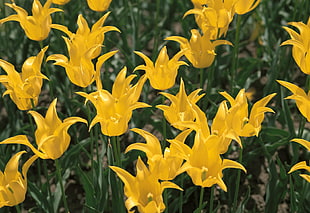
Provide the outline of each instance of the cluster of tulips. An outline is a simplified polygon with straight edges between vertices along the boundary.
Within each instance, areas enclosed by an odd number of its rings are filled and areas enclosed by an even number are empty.
[[[211,66],[216,56],[215,49],[218,45],[233,45],[228,41],[218,39],[226,34],[235,14],[242,15],[256,8],[260,0],[192,0],[194,8],[186,12],[184,16],[193,14],[199,29],[192,29],[190,40],[180,36],[171,36],[164,39],[180,43],[180,51],[169,59],[166,45],[161,49],[155,62],[140,51],[134,52],[144,60],[145,65],[139,65],[134,69],[146,71],[135,84],[131,83],[138,76],[134,74],[127,75],[126,66],[117,74],[111,92],[103,88],[101,72],[103,64],[118,52],[112,51],[101,55],[106,32],[112,31],[121,32],[118,28],[111,26],[103,26],[110,13],[106,13],[90,28],[85,18],[79,14],[77,22],[78,28],[74,34],[65,26],[52,23],[51,14],[63,10],[50,7],[52,3],[62,5],[70,1],[47,0],[43,7],[38,0],[33,0],[32,17],[22,8],[13,3],[5,4],[15,10],[17,14],[1,19],[0,24],[10,21],[18,21],[28,38],[39,42],[47,38],[51,29],[59,30],[68,36],[64,38],[67,49],[68,56],[60,54],[49,55],[45,61],[54,61],[54,65],[63,67],[71,83],[82,88],[86,88],[95,83],[97,90],[91,93],[75,92],[92,103],[96,110],[96,115],[89,124],[89,130],[96,124],[100,124],[102,134],[113,137],[122,135],[128,131],[128,125],[131,119],[133,110],[152,106],[139,100],[144,84],[148,80],[154,89],[162,91],[158,93],[170,100],[170,105],[157,105],[171,126],[180,132],[175,138],[167,140],[170,146],[163,146],[157,137],[142,129],[136,128],[130,129],[144,138],[146,142],[130,144],[125,151],[139,150],[145,152],[147,159],[147,166],[139,156],[136,165],[136,177],[117,165],[110,164],[109,169],[113,170],[124,183],[125,205],[129,213],[135,207],[141,212],[163,212],[165,208],[162,194],[165,188],[183,189],[171,181],[177,176],[186,171],[194,184],[203,188],[218,185],[222,190],[227,191],[227,187],[223,180],[223,170],[227,168],[237,168],[246,172],[246,168],[241,163],[221,157],[227,152],[232,141],[236,141],[242,148],[242,137],[258,136],[266,112],[275,112],[266,106],[276,94],[271,94],[254,103],[249,111],[249,103],[245,89],[241,89],[235,98],[225,91],[220,93],[225,100],[220,103],[216,114],[212,121],[208,121],[207,117],[197,103],[205,94],[199,94],[203,89],[197,89],[187,95],[184,82],[180,79],[179,92],[175,95],[166,92],[175,85],[179,67],[188,63],[180,59],[184,56],[193,67],[201,69]],[[24,62],[21,73],[17,72],[12,64],[0,58],[0,66],[7,74],[0,76],[0,82],[7,88],[3,95],[8,95],[20,110],[29,110],[29,114],[34,118],[37,127],[34,138],[36,146],[31,143],[26,135],[19,135],[3,140],[0,144],[20,144],[28,146],[34,154],[24,163],[21,174],[18,169],[19,159],[25,151],[20,151],[9,160],[4,172],[0,172],[0,207],[16,205],[24,201],[27,188],[27,172],[32,163],[38,158],[55,160],[61,157],[70,145],[70,136],[67,131],[76,122],[88,123],[85,119],[78,117],[68,117],[62,121],[57,114],[56,108],[57,98],[52,101],[44,117],[33,109],[38,105],[43,81],[50,79],[41,72],[41,66],[47,47],[46,45],[37,55],[29,58]],[[292,39],[285,42],[281,45],[293,45],[293,57],[300,68],[305,74],[310,74],[310,18],[307,24],[293,22],[289,24],[300,29],[300,34],[285,26]],[[310,96],[298,87],[288,82],[277,81],[295,94],[286,98],[295,99],[299,111],[310,121],[310,114],[307,105],[310,101]],[[89,7],[95,11],[106,11],[112,1],[94,0],[87,0]],[[293,166],[289,172],[299,169],[310,170],[304,161]],[[194,131],[194,141],[192,147],[186,144],[187,136]],[[300,139],[293,139],[293,141],[301,144],[310,150],[310,142]],[[310,175],[302,175],[301,176],[310,182]]]

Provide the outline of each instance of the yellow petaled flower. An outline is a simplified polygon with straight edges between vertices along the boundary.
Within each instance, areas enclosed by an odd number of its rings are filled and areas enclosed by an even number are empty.
[[[302,115],[306,118],[307,118],[308,122],[310,122],[310,110],[309,106],[310,102],[310,91],[308,91],[307,95],[306,92],[304,90],[293,84],[285,81],[277,80],[278,83],[290,90],[290,91],[294,94],[285,98],[286,99],[292,99],[296,101],[297,108],[298,108]]]
[[[169,57],[167,53],[167,49],[165,45],[161,50],[154,65],[154,63],[145,55],[141,52],[135,51],[135,53],[141,57],[145,62],[146,65],[140,65],[135,68],[135,70],[145,70],[147,78],[149,79],[151,86],[155,89],[161,90],[165,90],[170,88],[174,86],[179,67],[182,65],[187,65],[187,63],[183,61],[179,61],[180,57],[184,55],[184,51],[181,51],[175,54],[172,59],[169,60]]]
[[[181,78],[181,81],[179,91],[177,95],[175,96],[168,93],[161,92],[160,94],[161,94],[168,98],[171,102],[170,106],[162,105],[157,105],[156,107],[162,110],[163,110],[165,118],[166,118],[168,122],[176,128],[181,129],[179,130],[184,130],[186,127],[175,125],[175,123],[189,121],[194,121],[195,117],[195,115],[192,108],[192,105],[199,101],[204,95],[198,95],[198,94],[201,90],[202,89],[198,89],[194,91],[188,96],[187,96],[183,80]]]
[[[52,2],[52,0],[47,0],[43,8],[39,0],[35,0],[33,1],[32,12],[32,16],[28,16],[28,15],[27,11],[13,3],[11,4],[7,3],[5,4],[15,10],[18,13],[14,15],[11,15],[5,18],[0,20],[0,24],[1,24],[8,21],[15,21],[19,22],[21,27],[22,27],[25,32],[26,35],[29,39],[37,41],[41,41],[47,38],[49,34],[51,28],[52,20],[51,16],[50,16],[52,13],[62,11],[61,9],[55,8],[50,8],[50,6]]]
[[[104,11],[108,9],[112,1],[113,0],[87,0],[88,5],[90,9],[95,11],[100,12]]]
[[[96,48],[92,48],[87,52],[80,51],[81,46],[77,43],[70,40],[64,37],[65,42],[66,42],[69,53],[70,59],[63,55],[59,54],[55,54],[48,57],[47,61],[53,60],[55,61],[54,65],[58,65],[64,67],[67,75],[70,81],[74,84],[81,87],[86,87],[93,83],[97,75],[96,73],[99,73],[103,63],[118,52],[116,51],[112,51],[105,54],[101,56],[97,59],[96,66],[95,70],[94,65],[92,59],[92,55]]]
[[[283,27],[289,34],[291,38],[291,39],[284,42],[280,45],[293,45],[292,52],[293,57],[295,61],[303,73],[310,75],[310,16],[308,19],[307,25],[301,22],[291,22],[287,24],[294,26],[298,29],[300,33],[299,34],[295,31],[294,30],[287,27]]]
[[[39,157],[43,159],[52,159],[54,160],[62,156],[69,146],[71,138],[67,131],[71,125],[77,122],[82,122],[87,124],[86,120],[79,117],[70,117],[63,120],[65,121],[61,121],[57,115],[56,106],[57,99],[55,99],[50,105],[47,111],[45,118],[40,114],[34,111],[28,111],[33,117],[36,123],[37,127],[35,132],[35,136],[37,147],[37,149],[30,143],[25,135],[20,135],[13,137],[7,139],[1,142],[0,144],[22,144],[27,146]]]
[[[128,211],[132,213],[134,212],[133,208],[136,207],[140,213],[159,213],[164,211],[165,207],[163,200],[162,194],[165,188],[174,188],[179,190],[183,190],[180,187],[173,183],[168,181],[163,181],[159,182],[156,174],[151,173],[143,162],[139,157],[137,161],[136,168],[136,177],[133,176],[125,170],[121,168],[114,166],[109,166],[119,177],[123,181],[124,185],[124,192],[127,199],[125,202],[125,205]]]
[[[25,200],[25,196],[27,189],[27,173],[29,168],[33,162],[37,159],[36,155],[33,156],[26,161],[22,168],[22,173],[20,173],[18,169],[19,165],[19,161],[22,154],[26,153],[26,151],[20,151],[13,156],[9,161],[6,166],[4,172],[0,171],[0,208],[7,206],[13,206],[17,205],[21,203]]]
[[[47,46],[41,50],[37,56],[33,56],[28,58],[24,63],[22,67],[22,72],[18,73],[15,69],[13,65],[6,61],[0,59],[0,65],[5,71],[8,75],[0,75],[0,82],[5,86],[7,90],[5,91],[3,95],[9,95],[13,102],[17,105],[18,109],[23,110],[28,110],[32,108],[32,100],[35,107],[38,103],[38,99],[41,89],[43,83],[43,79],[49,79],[41,73],[41,66],[45,51],[47,50]]]
[[[146,143],[134,143],[130,145],[126,148],[125,153],[132,150],[139,150],[145,152],[147,156],[149,168],[152,174],[157,175],[157,178],[161,180],[173,180],[179,173],[180,168],[183,162],[183,159],[179,157],[177,151],[173,145],[170,146],[170,148],[166,147],[163,155],[161,145],[159,141],[155,136],[148,132],[141,129],[135,128],[131,130],[141,135],[146,141]],[[192,131],[189,129],[180,133],[174,140],[177,140],[183,143],[188,135]]]
[[[68,3],[70,0],[52,0],[52,3],[60,5],[64,5]]]
[[[195,14],[195,19],[197,24],[204,34],[207,34],[210,39],[214,40],[226,34],[226,33],[235,13],[234,12],[233,1],[212,0],[208,0],[205,4],[200,4],[204,1],[198,1],[199,3],[194,2],[195,8],[188,11],[184,14],[184,17],[191,14]]]
[[[307,171],[308,172],[310,172],[310,166],[307,165],[305,161],[301,161],[303,162],[300,162],[296,164],[292,167],[288,173],[291,173],[297,170],[303,169]],[[290,141],[295,142],[296,142],[302,145],[306,148],[307,148],[308,151],[310,151],[310,142],[303,139],[293,139]],[[309,182],[310,182],[310,175],[304,174],[300,174],[301,178],[302,177]]]
[[[90,30],[87,22],[84,17],[80,14],[77,21],[78,28],[76,32],[77,33],[73,33],[65,26],[57,24],[52,24],[51,27],[59,30],[63,32],[69,36],[70,42],[74,46],[78,47],[78,53],[75,53],[83,57],[86,55],[92,59],[96,58],[100,55],[105,36],[105,32],[114,31],[120,32],[119,29],[113,26],[103,26],[103,25],[110,13],[110,11],[103,16],[94,24]]]
[[[191,37],[189,41],[185,38],[178,36],[171,36],[166,38],[165,40],[171,40],[180,43],[180,47],[182,51],[183,50],[186,57],[192,64],[195,68],[205,68],[210,66],[213,62],[216,54],[215,51],[216,46],[224,44],[232,45],[229,41],[223,40],[219,40],[211,41],[208,34],[201,35],[198,30],[194,29],[192,30],[191,31]]]
[[[88,100],[92,102],[96,109],[97,113],[95,117],[90,124],[91,129],[95,124],[99,122],[101,126],[101,130],[103,134],[110,136],[117,136],[122,134],[126,132],[128,128],[128,123],[130,120],[132,115],[132,111],[138,108],[150,107],[150,105],[138,101],[141,93],[142,88],[146,80],[146,75],[142,76],[137,83],[132,87],[131,82],[137,75],[131,75],[126,78],[127,70],[125,66],[119,73],[116,78],[113,85],[112,90],[112,95],[109,91],[102,89],[101,81],[99,75],[99,71],[96,79],[97,85],[97,91],[89,94],[82,92],[78,92],[76,93],[84,97]]]
[[[261,124],[264,118],[264,112],[275,112],[266,106],[271,99],[277,94],[275,93],[271,94],[267,96],[256,102],[253,106],[251,110],[250,117],[248,117],[249,112],[248,111],[248,105],[245,90],[241,89],[234,100],[229,94],[225,92],[219,93],[224,96],[229,102],[231,106],[228,110],[226,117],[226,122],[229,127],[233,129],[237,136],[250,137],[256,135],[257,137],[261,128]]]
[[[205,187],[210,187],[216,184],[223,190],[227,192],[227,187],[222,179],[223,175],[222,170],[229,168],[236,168],[241,169],[246,172],[246,170],[240,163],[227,159],[222,159],[219,152],[219,138],[213,135],[206,138],[202,137],[199,132],[197,132],[195,138],[194,144],[192,148],[183,143],[176,141],[171,141],[171,143],[175,145],[179,151],[179,155],[183,157],[186,161],[182,166],[181,170],[186,171],[191,178],[194,184],[198,186]]]
[[[236,0],[234,5],[235,9],[235,12],[240,15],[244,14],[251,11],[257,7],[260,2],[260,0]]]

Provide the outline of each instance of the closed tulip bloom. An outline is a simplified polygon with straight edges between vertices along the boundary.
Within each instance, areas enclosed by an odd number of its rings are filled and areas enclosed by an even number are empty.
[[[159,182],[156,175],[149,171],[147,167],[139,157],[137,161],[136,168],[137,173],[136,176],[133,176],[125,170],[121,168],[114,166],[109,166],[118,176],[122,180],[124,184],[124,191],[126,198],[125,205],[128,211],[129,212],[133,212],[133,208],[136,207],[140,213],[159,213],[164,211],[165,207],[163,200],[162,194],[165,188],[174,188],[179,190],[183,190],[180,187],[173,183],[168,181],[163,181]]]
[[[57,12],[62,11],[61,9],[55,8],[49,8],[53,0],[47,0],[44,6],[42,6],[39,0],[34,0],[32,8],[32,16],[28,16],[27,11],[13,3],[11,4],[7,3],[5,4],[15,10],[17,14],[9,16],[5,18],[0,20],[0,24],[4,23],[8,21],[15,21],[19,22],[26,35],[29,39],[37,41],[41,41],[47,38],[49,34],[51,27],[52,21],[51,14]]]
[[[260,0],[236,0],[235,5],[234,3],[235,11],[236,13],[240,15],[247,13],[251,11],[257,7],[260,2]]]
[[[18,169],[19,167],[19,163],[20,157],[27,151],[20,151],[13,156],[6,165],[4,172],[0,171],[0,208],[7,206],[13,206],[17,205],[21,203],[25,200],[25,196],[27,191],[27,174],[28,170],[31,165],[38,157],[34,155],[26,161],[22,167],[22,173],[20,173]]]
[[[145,152],[148,159],[147,163],[148,163],[150,171],[155,175],[159,175],[156,177],[161,180],[173,180],[179,173],[180,168],[184,160],[178,156],[178,151],[172,144],[169,149],[167,146],[162,154],[161,144],[157,138],[152,134],[144,130],[135,128],[130,130],[141,135],[146,141],[146,143],[134,143],[130,145],[126,148],[125,153],[126,153],[132,150],[139,150]],[[188,129],[179,134],[174,140],[177,140],[183,143],[188,135],[192,130]]]
[[[223,40],[219,40],[211,41],[209,35],[207,34],[201,35],[198,30],[195,29],[191,30],[191,35],[190,41],[185,38],[178,36],[171,36],[166,38],[165,40],[171,40],[180,43],[180,47],[182,51],[183,50],[186,57],[192,64],[195,68],[205,68],[210,66],[213,62],[216,54],[215,51],[216,46],[225,44],[232,45],[229,41]]]
[[[96,109],[97,113],[95,117],[90,124],[91,129],[95,124],[99,122],[101,126],[101,130],[103,134],[110,136],[117,136],[123,134],[127,131],[128,127],[128,123],[130,120],[132,115],[132,111],[138,108],[150,107],[147,103],[138,102],[141,92],[143,86],[146,80],[146,76],[142,76],[137,83],[132,87],[131,82],[137,75],[131,75],[127,77],[126,76],[127,71],[126,67],[120,71],[115,80],[112,89],[112,93],[106,90],[102,89],[101,81],[99,75],[99,71],[97,78],[97,91],[89,94],[82,92],[78,92],[76,93],[84,97],[88,100],[92,102]]]
[[[64,5],[68,3],[70,0],[52,0],[52,3],[60,5]]]
[[[205,95],[198,95],[198,94],[201,90],[202,89],[198,89],[194,91],[189,95],[187,96],[183,80],[181,78],[181,81],[179,91],[177,95],[175,96],[171,94],[162,92],[161,94],[168,98],[171,102],[170,106],[162,105],[157,105],[156,107],[162,110],[163,110],[165,118],[166,118],[168,122],[176,128],[177,128],[184,131],[185,127],[175,125],[175,123],[182,122],[190,121],[194,121],[195,117],[194,110],[193,112],[192,105],[195,104]]]
[[[100,12],[104,11],[108,9],[112,1],[113,0],[87,0],[87,3],[90,9],[94,11]]]
[[[43,83],[43,79],[49,79],[41,73],[41,66],[45,51],[47,50],[47,46],[41,50],[37,56],[33,56],[28,58],[24,63],[22,67],[22,72],[18,73],[15,69],[13,65],[6,61],[0,59],[0,68],[1,66],[8,75],[0,75],[0,82],[5,86],[7,90],[5,91],[3,95],[9,95],[12,100],[20,110],[28,110],[32,108],[32,104],[37,105],[38,101],[39,94],[41,93],[41,88]]]
[[[246,172],[246,170],[240,163],[227,159],[222,159],[218,150],[219,142],[219,138],[213,135],[206,138],[200,136],[200,133],[196,133],[196,135],[193,147],[191,148],[185,144],[175,141],[170,142],[178,147],[180,154],[186,161],[182,166],[181,170],[186,171],[191,178],[194,184],[198,186],[205,187],[210,187],[216,184],[223,190],[227,192],[227,187],[223,180],[223,175],[222,170],[229,168],[235,168],[240,169]]]
[[[297,107],[302,115],[310,122],[310,92],[309,90],[307,94],[304,90],[297,86],[291,83],[285,81],[277,80],[278,83],[290,90],[290,91],[294,94],[285,98],[286,99],[292,99],[296,101],[296,103]]]
[[[60,120],[57,114],[56,107],[57,99],[55,99],[50,105],[48,109],[45,118],[37,112],[33,111],[28,111],[33,117],[37,126],[35,133],[35,139],[37,145],[37,149],[31,144],[25,135],[20,135],[4,140],[0,144],[22,144],[27,146],[39,157],[43,159],[50,159],[55,160],[62,156],[64,152],[68,149],[70,142],[71,138],[67,131],[71,125],[77,122],[82,122],[87,124],[86,120],[79,117],[70,117],[63,120],[64,121]]]
[[[293,57],[295,61],[303,73],[310,75],[310,22],[310,18],[309,16],[307,24],[305,24],[301,22],[292,22],[288,23],[299,30],[299,33],[287,27],[283,27],[289,34],[291,38],[291,39],[284,42],[280,45],[293,45],[292,52]]]
[[[177,53],[170,59],[167,53],[167,49],[165,45],[161,50],[156,60],[155,64],[145,55],[141,52],[135,51],[135,53],[141,57],[145,62],[146,65],[140,65],[135,68],[135,70],[145,70],[147,78],[149,79],[151,86],[155,89],[161,90],[165,90],[170,88],[174,86],[179,67],[182,65],[187,65],[187,63],[183,61],[179,61],[180,58],[184,55],[184,51],[181,51]]]
[[[288,173],[291,173],[297,170],[298,170],[302,169],[308,171],[306,172],[310,172],[310,165],[309,167],[306,163],[306,161],[301,161],[303,162],[300,162],[296,164],[292,167]],[[302,145],[309,151],[310,151],[310,142],[303,139],[296,139],[298,138],[290,140],[293,142],[296,142]],[[306,180],[308,181],[306,182],[310,182],[310,175],[304,174],[300,174],[300,176]]]
[[[92,60],[100,55],[105,36],[105,32],[114,31],[120,32],[119,29],[113,26],[102,26],[111,12],[108,12],[97,21],[90,29],[87,22],[84,17],[80,14],[77,21],[78,28],[76,32],[77,33],[73,33],[65,26],[57,24],[52,24],[51,27],[55,29],[59,30],[65,33],[69,38],[71,44],[78,47],[79,55],[83,56],[87,53]]]

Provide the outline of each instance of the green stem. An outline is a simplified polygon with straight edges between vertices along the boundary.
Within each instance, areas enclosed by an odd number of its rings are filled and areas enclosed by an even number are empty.
[[[200,195],[199,204],[199,210],[201,211],[203,207],[203,203],[204,191],[204,187],[201,187]]]
[[[210,190],[210,200],[209,209],[209,213],[212,213],[213,212],[213,208],[214,196],[214,192],[215,188],[214,185],[213,185]]]
[[[21,213],[21,210],[19,205],[17,205],[15,206],[16,210],[17,213]]]
[[[46,187],[48,191],[48,195],[51,202],[53,200],[52,197],[51,187],[50,184],[50,180],[48,172],[47,163],[46,165],[46,160],[43,160],[44,174],[46,178],[47,182],[47,183]],[[52,204],[48,206],[50,207],[52,212],[54,212],[54,207],[52,203],[50,203]]]
[[[180,191],[179,207],[179,213],[183,213],[183,198],[184,194],[183,196],[183,191]],[[180,187],[183,188],[184,182],[184,174],[181,174],[181,180]]]
[[[235,190],[234,196],[233,209],[232,207],[233,211],[231,212],[236,212],[237,206],[237,200],[239,192],[240,181],[241,175],[241,170],[238,170],[237,173],[236,185]],[[242,161],[243,155],[243,150],[241,147],[239,157],[239,163],[243,162]]]
[[[159,36],[160,33],[158,23],[159,23],[159,19],[161,7],[160,7],[161,5],[160,0],[156,0],[156,8],[155,21],[154,26],[155,24],[155,28],[154,32],[155,32],[154,38],[154,42],[152,55],[152,59],[154,59],[156,54],[158,50]]]
[[[57,158],[55,161],[56,166],[56,170],[59,183],[61,188],[62,196],[63,201],[65,209],[65,212],[68,213],[70,212],[68,207],[67,198],[66,200],[65,190],[63,184],[62,176],[61,173],[61,169],[59,164],[59,160]]]
[[[235,36],[234,46],[233,57],[231,71],[231,87],[233,94],[236,87],[236,79],[238,64],[238,55],[239,49],[240,35],[241,17],[239,14],[237,17],[237,22]]]
[[[121,167],[121,163],[120,154],[121,156],[120,149],[120,145],[118,140],[118,136],[111,136],[111,139],[113,154],[114,155],[113,162],[114,160],[113,164],[117,166]]]
[[[204,85],[203,76],[203,70],[204,72],[203,68],[200,68],[200,87],[202,90]],[[209,85],[209,80],[208,83]]]
[[[49,79],[48,81],[49,87],[49,92],[52,99],[54,99],[53,89],[54,89],[53,81],[51,81],[51,75],[49,70],[47,66],[44,66],[44,68]],[[41,41],[39,41],[40,48],[43,49],[44,47],[43,42]],[[43,61],[47,62],[46,61],[46,56],[44,53]]]

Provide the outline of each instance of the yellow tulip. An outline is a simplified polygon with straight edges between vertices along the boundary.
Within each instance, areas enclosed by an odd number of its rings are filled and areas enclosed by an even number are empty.
[[[28,16],[27,11],[13,3],[12,4],[6,3],[7,6],[15,10],[17,14],[9,16],[0,20],[0,24],[4,23],[8,21],[15,21],[19,22],[26,35],[29,39],[37,41],[41,41],[47,38],[51,29],[52,19],[50,15],[53,13],[62,11],[61,9],[55,8],[49,8],[53,0],[47,0],[43,8],[39,0],[34,0],[32,8],[32,16]]]
[[[97,74],[95,73],[99,73],[102,65],[107,60],[119,51],[112,51],[105,54],[101,56],[97,59],[96,66],[95,70],[94,65],[92,59],[92,55],[95,50],[96,52],[96,47],[91,49],[83,55],[83,51],[80,51],[80,45],[64,37],[67,47],[69,51],[69,55],[70,59],[63,55],[59,54],[50,55],[47,59],[47,61],[54,60],[54,65],[58,65],[64,67],[67,75],[69,79],[72,83],[76,85],[84,88],[88,86],[95,81]]]
[[[194,144],[192,148],[183,143],[176,141],[171,141],[171,143],[175,145],[179,151],[179,155],[183,157],[186,162],[182,165],[181,171],[186,171],[191,178],[194,184],[198,186],[205,187],[210,187],[216,184],[223,190],[227,192],[227,187],[222,179],[223,175],[222,170],[229,168],[234,168],[241,169],[246,172],[246,170],[240,163],[227,159],[222,159],[219,152],[219,138],[213,135],[206,138],[202,137],[199,132],[197,132],[195,138]]]
[[[194,91],[188,96],[187,96],[183,80],[181,79],[180,87],[179,90],[178,95],[174,96],[168,93],[161,92],[160,94],[164,95],[166,97],[171,101],[171,105],[170,106],[162,105],[157,105],[156,107],[162,110],[163,110],[165,118],[166,118],[168,122],[176,128],[177,128],[184,131],[185,127],[175,125],[175,123],[187,121],[194,121],[195,117],[195,115],[192,108],[192,105],[199,101],[204,95],[198,95],[198,94],[201,90],[202,89],[198,89]]]
[[[307,165],[305,161],[301,161],[303,162],[300,162],[296,164],[292,167],[288,173],[291,173],[297,170],[303,169],[309,172],[310,172],[310,166]],[[310,151],[310,142],[303,139],[293,139],[290,141],[295,142],[296,142],[302,145],[306,148],[307,148],[308,151]],[[300,174],[301,178],[302,177],[309,182],[310,182],[310,175],[304,174]]]
[[[38,103],[38,99],[41,89],[43,83],[43,79],[49,79],[41,73],[41,66],[45,51],[47,50],[47,46],[41,50],[37,56],[33,56],[28,58],[24,63],[22,67],[22,72],[18,73],[15,69],[13,65],[6,61],[0,59],[0,65],[5,71],[8,75],[0,75],[0,82],[5,86],[7,90],[5,91],[3,95],[9,95],[13,102],[17,105],[18,109],[23,110],[28,110],[32,108],[32,100],[35,107]]]
[[[297,107],[302,115],[306,118],[307,118],[308,122],[310,122],[310,106],[309,108],[310,100],[310,91],[308,91],[307,95],[306,92],[304,90],[293,84],[285,81],[277,80],[278,83],[290,90],[290,91],[294,94],[285,98],[286,99],[292,99],[296,101],[296,103]]]
[[[22,154],[26,153],[26,151],[20,151],[13,156],[9,161],[6,166],[4,172],[0,171],[0,208],[7,206],[13,206],[17,205],[21,203],[25,200],[25,196],[27,189],[27,174],[28,170],[31,165],[37,158],[35,155],[28,159],[25,163],[22,168],[22,173],[20,173],[18,169],[19,165],[19,161]]]
[[[161,50],[154,65],[154,63],[145,55],[141,52],[135,51],[135,53],[141,57],[145,62],[146,65],[140,65],[135,68],[135,70],[145,70],[147,78],[149,79],[151,86],[155,89],[161,90],[165,90],[170,88],[174,86],[179,67],[182,65],[187,65],[187,63],[183,61],[179,61],[180,57],[184,55],[184,54],[183,50],[175,54],[172,59],[169,60],[169,57],[167,53],[167,49],[165,45]]]
[[[143,162],[139,157],[137,161],[136,168],[137,173],[135,177],[123,169],[115,166],[109,166],[119,177],[123,181],[124,185],[124,192],[127,199],[125,202],[125,205],[128,211],[128,212],[132,212],[132,208],[136,207],[140,213],[148,213],[152,212],[159,213],[164,211],[165,207],[162,196],[164,189],[169,188],[174,188],[179,190],[183,190],[180,187],[173,183],[168,181],[160,181],[156,178],[157,176],[150,172],[146,166]]]
[[[135,149],[135,150],[139,150],[145,152],[148,159],[147,163],[152,174],[157,175],[157,178],[161,180],[173,180],[179,173],[180,168],[184,160],[178,156],[178,151],[173,144],[169,147],[171,148],[166,147],[163,155],[161,145],[159,141],[155,136],[148,132],[141,129],[135,128],[131,130],[141,135],[146,141],[146,143],[134,143],[130,145],[126,148],[125,153]],[[177,140],[183,143],[188,135],[192,131],[189,129],[180,133],[174,140]]]
[[[293,57],[295,61],[303,73],[310,75],[310,22],[310,18],[309,16],[307,24],[305,24],[301,22],[293,22],[287,23],[295,27],[299,30],[299,34],[293,30],[287,27],[283,27],[289,34],[291,38],[291,39],[284,42],[280,45],[293,45],[292,52]]]
[[[232,45],[229,41],[223,40],[219,40],[211,41],[208,34],[201,35],[198,30],[194,29],[192,30],[191,31],[191,37],[189,41],[185,38],[178,36],[171,36],[166,38],[165,40],[171,40],[180,43],[180,47],[182,51],[183,50],[186,57],[192,64],[195,68],[205,68],[210,66],[213,62],[216,54],[215,51],[216,46],[224,44]]]
[[[109,91],[102,89],[100,77],[98,71],[97,81],[97,91],[89,94],[82,92],[76,92],[80,95],[91,101],[97,110],[97,114],[91,123],[89,128],[92,128],[95,124],[99,122],[101,126],[101,130],[103,134],[110,136],[117,136],[122,134],[126,132],[128,128],[128,123],[130,120],[132,115],[132,111],[138,108],[150,107],[150,105],[138,101],[141,93],[142,88],[146,80],[146,76],[142,76],[137,83],[133,87],[130,83],[137,75],[131,75],[126,78],[126,74],[127,70],[125,66],[119,73],[116,78],[112,88],[112,95]]]
[[[197,24],[204,34],[207,34],[210,39],[214,40],[226,34],[230,23],[233,20],[234,12],[233,2],[230,1],[214,0],[207,1],[207,6],[203,6],[206,5],[200,3],[204,1],[199,1],[199,3],[194,2],[195,8],[188,11],[184,14],[184,17],[191,14],[195,15],[195,19]]]
[[[108,9],[112,1],[113,0],[87,0],[87,3],[90,9],[95,11],[100,12],[104,11]]]
[[[54,4],[63,5],[67,4],[70,0],[52,0],[53,5]]]
[[[235,12],[240,15],[244,14],[251,11],[257,7],[260,2],[260,0],[237,0],[234,5],[235,9]]]
[[[85,54],[92,59],[96,58],[100,55],[105,36],[105,32],[114,31],[120,32],[119,29],[113,26],[102,26],[111,12],[108,12],[97,21],[90,29],[87,22],[84,17],[80,14],[77,21],[78,28],[76,32],[77,33],[73,33],[65,26],[57,24],[52,24],[51,27],[55,29],[59,30],[63,32],[69,36],[70,43],[72,43],[72,46],[77,46],[79,54],[82,58]]]
[[[7,139],[1,142],[0,144],[22,144],[27,146],[39,157],[43,159],[52,159],[54,160],[62,156],[64,152],[68,149],[70,142],[71,138],[67,131],[71,125],[77,122],[82,122],[87,124],[86,120],[79,117],[70,117],[63,120],[62,122],[59,118],[57,114],[56,107],[57,99],[55,99],[50,105],[47,111],[45,118],[37,112],[33,111],[28,111],[33,117],[37,126],[35,133],[35,137],[37,146],[36,148],[31,144],[25,135],[20,135],[13,137]]]

